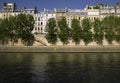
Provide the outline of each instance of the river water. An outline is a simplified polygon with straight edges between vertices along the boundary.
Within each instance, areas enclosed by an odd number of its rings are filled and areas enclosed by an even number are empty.
[[[0,83],[120,83],[120,53],[0,53]]]

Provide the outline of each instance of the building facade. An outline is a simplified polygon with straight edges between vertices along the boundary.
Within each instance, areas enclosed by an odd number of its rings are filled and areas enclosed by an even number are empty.
[[[68,9],[68,11],[66,15],[67,23],[70,28],[71,28],[71,23],[73,18],[74,20],[74,18],[79,20],[81,24],[81,21],[87,16],[87,12],[83,10],[77,9],[72,10],[74,9]]]
[[[10,18],[8,17],[12,16],[13,12],[15,12],[17,7],[15,3],[3,3],[2,12],[2,17],[3,19],[6,18]]]
[[[0,17],[1,19],[8,18],[11,16],[17,16],[17,15],[22,13],[25,14],[29,14],[33,16],[35,21],[34,28],[32,32],[33,33],[39,33],[43,34],[47,33],[46,30],[46,26],[48,19],[53,18],[55,18],[57,22],[62,16],[66,17],[67,23],[69,27],[71,27],[71,23],[73,18],[75,18],[79,20],[80,22],[81,24],[81,22],[84,18],[88,18],[93,21],[94,21],[95,18],[99,18],[102,19],[106,17],[107,16],[113,15],[118,16],[120,16],[120,2],[115,5],[116,6],[105,4],[97,4],[93,6],[91,6],[87,5],[84,9],[80,10],[82,9],[66,9],[68,8],[62,9],[57,9],[55,8],[54,10],[50,10],[44,9],[44,11],[40,12],[37,11],[37,7],[35,6],[34,8],[30,9],[25,7],[21,10],[17,10],[17,5],[14,3],[3,3],[3,5],[2,9],[0,13]]]
[[[45,29],[48,19],[53,18],[57,17],[56,16],[54,12],[54,11],[44,9],[44,11],[43,12],[39,12],[35,14],[34,15],[35,23],[34,27],[35,26],[32,33],[39,33],[43,34],[46,33],[46,29]]]
[[[21,13],[28,14],[32,15],[33,17],[37,12],[37,7],[35,5],[35,7],[30,9],[25,7],[22,9]]]

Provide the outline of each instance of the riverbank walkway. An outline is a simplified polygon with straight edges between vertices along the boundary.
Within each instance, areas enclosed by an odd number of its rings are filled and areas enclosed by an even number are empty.
[[[120,52],[120,46],[0,46],[0,52],[46,52],[44,53],[49,52]]]

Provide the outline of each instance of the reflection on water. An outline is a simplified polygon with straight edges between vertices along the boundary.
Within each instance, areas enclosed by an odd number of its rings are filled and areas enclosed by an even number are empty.
[[[0,53],[0,83],[34,83],[38,82],[53,83],[120,83],[120,53]]]

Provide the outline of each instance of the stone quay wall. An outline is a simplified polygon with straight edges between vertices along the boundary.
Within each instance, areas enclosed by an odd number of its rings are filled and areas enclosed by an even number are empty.
[[[49,52],[47,53],[55,52],[59,52],[63,53],[68,52],[90,52],[88,53],[93,52],[120,52],[120,46],[38,46],[40,47],[36,46],[37,47],[33,46],[20,46],[22,47],[18,46],[19,47],[15,46],[0,46],[0,50],[1,54],[3,51],[4,53],[7,52],[14,52],[12,53],[16,52],[14,53],[20,52],[24,52],[22,53],[29,52],[34,53],[34,52],[38,53],[36,52],[41,53],[46,53]]]

